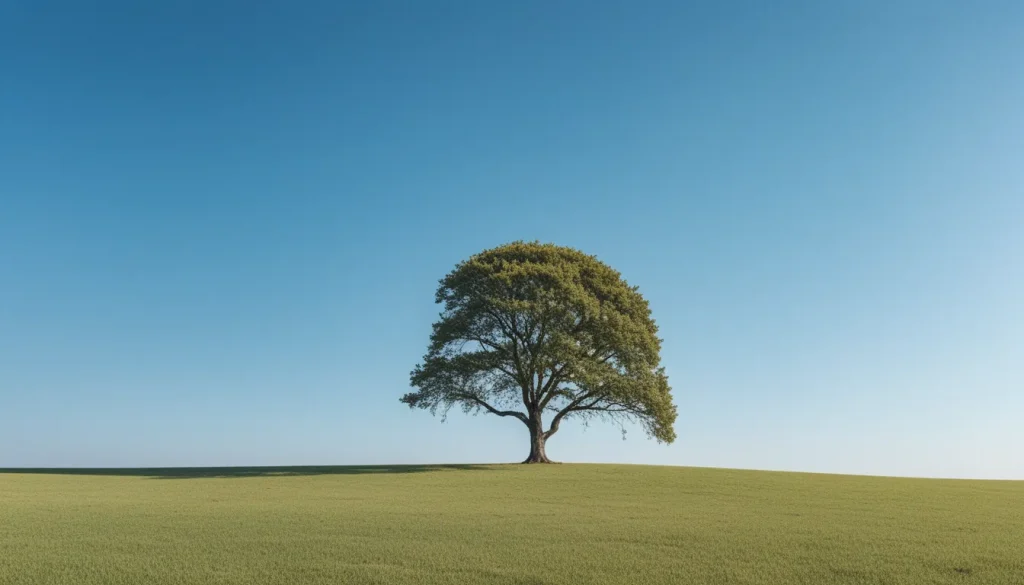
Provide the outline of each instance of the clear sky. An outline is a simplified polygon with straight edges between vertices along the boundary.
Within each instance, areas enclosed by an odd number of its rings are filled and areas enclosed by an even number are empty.
[[[513,420],[453,413],[446,423],[398,403],[439,309],[432,303],[436,282],[460,260],[482,249],[523,238],[579,247],[616,267],[649,298],[664,340],[663,357],[680,411],[677,443],[667,447],[612,426],[564,426],[547,448],[555,459],[908,475],[1024,478],[1024,2],[1003,2],[316,2],[66,2],[7,0],[0,13],[0,466],[132,466],[386,463],[519,461],[528,451],[526,428]]]

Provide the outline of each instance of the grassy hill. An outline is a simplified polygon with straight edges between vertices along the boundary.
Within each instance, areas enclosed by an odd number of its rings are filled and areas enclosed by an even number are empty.
[[[1024,583],[1024,482],[926,480],[642,466],[570,465],[541,466],[495,466],[182,469],[0,472],[0,583],[7,585],[52,584],[313,584],[324,583],[441,584],[483,583],[494,584],[825,584]]]

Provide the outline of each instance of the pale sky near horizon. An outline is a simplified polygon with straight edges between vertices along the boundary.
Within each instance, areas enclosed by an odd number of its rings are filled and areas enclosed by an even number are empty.
[[[460,260],[483,249],[521,238],[579,247],[615,267],[650,300],[664,343],[663,356],[679,410],[676,444],[666,446],[609,425],[565,425],[547,446],[553,459],[943,477],[1024,478],[1024,2],[241,2],[13,1],[0,6],[0,467],[363,464],[520,461],[528,451],[526,429],[513,420],[453,412],[445,423],[399,403],[439,309],[432,303],[436,282]]]

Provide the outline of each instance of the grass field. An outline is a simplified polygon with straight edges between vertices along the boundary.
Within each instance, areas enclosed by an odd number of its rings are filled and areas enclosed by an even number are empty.
[[[585,465],[129,470],[78,472],[0,473],[0,584],[308,584],[331,583],[444,584],[481,583],[506,584],[875,584],[1024,584],[1024,482],[920,480],[663,467]]]

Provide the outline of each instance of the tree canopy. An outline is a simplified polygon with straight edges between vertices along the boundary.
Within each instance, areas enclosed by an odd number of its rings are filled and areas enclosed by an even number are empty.
[[[660,363],[660,340],[647,301],[612,268],[579,250],[548,244],[515,242],[479,253],[460,263],[440,281],[435,300],[444,308],[433,329],[426,355],[410,374],[413,391],[400,398],[409,407],[444,413],[456,406],[467,412],[483,412],[521,421],[530,432],[531,450],[526,462],[549,462],[544,445],[566,419],[597,419],[640,423],[650,437],[668,444],[675,439],[673,424],[677,416],[667,377]],[[544,425],[545,413],[551,416],[549,427]]]

